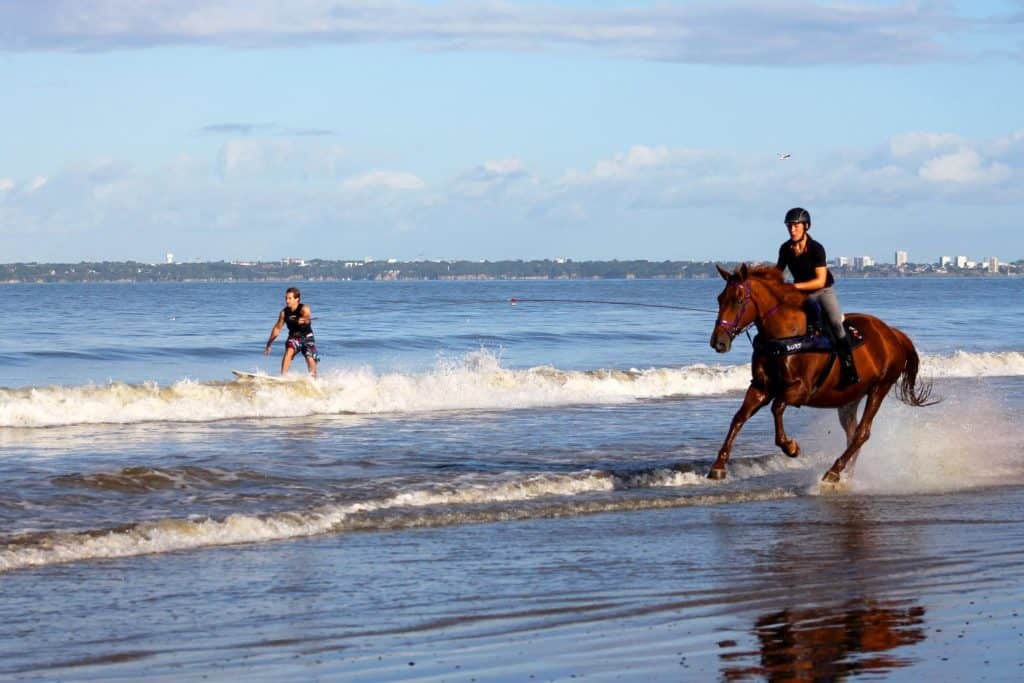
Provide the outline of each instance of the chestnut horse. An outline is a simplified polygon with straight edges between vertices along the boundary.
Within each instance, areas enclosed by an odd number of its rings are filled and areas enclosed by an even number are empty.
[[[888,392],[896,384],[898,399],[912,406],[929,405],[930,384],[917,386],[919,358],[913,343],[903,332],[870,315],[851,314],[845,318],[860,331],[865,341],[853,351],[860,382],[839,389],[840,368],[829,353],[812,352],[772,357],[756,349],[752,361],[752,380],[741,406],[733,418],[728,433],[708,474],[710,479],[723,479],[733,443],[744,423],[760,409],[771,402],[775,426],[775,443],[791,458],[800,454],[799,444],[787,436],[783,424],[783,413],[788,405],[837,408],[848,446],[823,477],[823,482],[838,483],[843,470],[854,461],[860,448],[868,440],[872,422]],[[750,266],[743,264],[733,274],[717,266],[727,285],[718,297],[719,311],[709,344],[719,353],[729,352],[734,337],[753,324],[765,339],[782,339],[805,335],[808,315],[804,311],[805,294],[783,280],[782,272],[773,266]],[[865,395],[867,399],[861,420],[857,421],[858,406]],[[825,377],[826,364],[832,365]]]

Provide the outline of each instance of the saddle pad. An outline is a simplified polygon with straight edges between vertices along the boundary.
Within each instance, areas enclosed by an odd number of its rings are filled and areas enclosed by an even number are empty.
[[[754,338],[753,343],[755,351],[762,352],[772,356],[778,356],[809,352],[834,352],[834,345],[830,336],[822,333],[782,338],[766,339],[759,334]],[[851,344],[852,349],[864,343],[864,337],[860,330],[848,321],[844,321],[844,327]]]

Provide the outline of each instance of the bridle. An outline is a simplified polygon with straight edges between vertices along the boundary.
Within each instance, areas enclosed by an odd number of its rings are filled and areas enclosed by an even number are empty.
[[[758,306],[752,295],[752,290],[748,279],[737,284],[739,306],[732,322],[723,318],[718,320],[717,325],[725,329],[731,340],[735,339],[739,334],[747,330],[759,320],[763,323],[767,318],[778,310],[781,304],[777,304],[763,314],[759,311]],[[753,305],[755,317],[748,323],[743,326],[740,322],[748,305]]]

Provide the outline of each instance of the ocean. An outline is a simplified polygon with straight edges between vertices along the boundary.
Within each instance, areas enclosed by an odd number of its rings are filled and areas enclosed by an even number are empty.
[[[807,669],[830,676],[971,677],[978,666],[1000,681],[1018,677],[1024,636],[1016,606],[1023,580],[1024,437],[1024,278],[868,278],[837,281],[844,311],[871,313],[904,330],[916,344],[939,405],[916,409],[887,398],[849,485],[824,493],[816,483],[843,447],[835,410],[789,409],[785,418],[804,455],[789,460],[774,445],[770,411],[754,416],[736,442],[727,481],[704,478],[749,381],[750,344],[740,336],[730,354],[718,355],[708,346],[721,280],[214,283],[5,285],[4,336],[0,343],[0,677],[21,680],[530,680],[757,680]],[[286,382],[235,381],[231,369],[276,374],[285,334],[267,358],[262,347],[292,284],[313,311],[321,377],[310,381],[299,358]],[[709,310],[704,312],[587,302],[626,302]],[[975,609],[990,628],[963,626]]]

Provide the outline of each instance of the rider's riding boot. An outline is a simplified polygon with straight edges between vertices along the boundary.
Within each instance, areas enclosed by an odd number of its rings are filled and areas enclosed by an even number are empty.
[[[852,351],[848,337],[844,337],[836,340],[835,347],[839,357],[840,363],[840,378],[838,384],[838,388],[845,388],[856,384],[860,381],[852,355]]]

